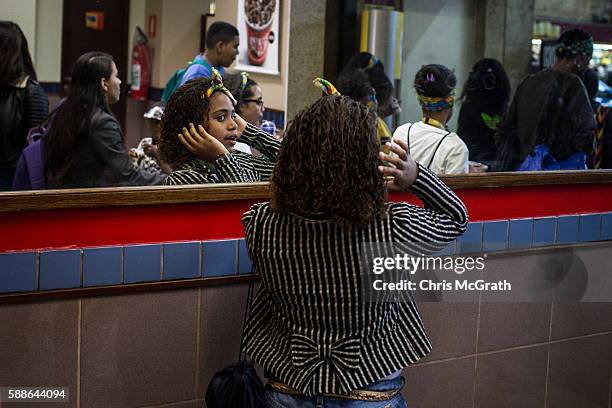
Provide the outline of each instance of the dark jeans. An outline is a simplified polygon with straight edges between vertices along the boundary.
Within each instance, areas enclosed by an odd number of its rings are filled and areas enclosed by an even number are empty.
[[[267,406],[271,408],[407,408],[406,403],[400,392],[392,399],[384,401],[362,401],[338,399],[323,397],[305,397],[285,394],[266,389],[266,398]],[[391,380],[381,380],[363,388],[364,390],[383,391],[394,389],[401,388],[404,382],[401,376]]]

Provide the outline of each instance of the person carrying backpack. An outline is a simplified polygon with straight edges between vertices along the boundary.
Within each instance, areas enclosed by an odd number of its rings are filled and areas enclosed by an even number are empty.
[[[19,157],[27,144],[26,139],[29,129],[40,124],[48,114],[48,99],[42,87],[36,80],[36,75],[29,52],[26,38],[17,24],[7,21],[0,21],[0,54],[3,58],[0,64],[0,190],[10,190]]]
[[[497,129],[495,139],[498,150],[494,171],[565,169],[586,169],[586,156],[592,155],[596,125],[594,113],[586,90],[581,78],[587,69],[593,52],[593,39],[590,34],[580,29],[573,29],[564,32],[560,37],[556,52],[557,62],[551,67],[528,77],[518,86],[511,105]]]
[[[162,101],[167,102],[174,91],[191,79],[204,77],[212,77],[212,66],[222,75],[224,74],[224,68],[231,66],[238,54],[239,40],[239,32],[236,27],[226,22],[215,22],[206,31],[205,38],[206,50],[202,53],[198,54],[187,66],[176,71],[167,83],[162,95]]]

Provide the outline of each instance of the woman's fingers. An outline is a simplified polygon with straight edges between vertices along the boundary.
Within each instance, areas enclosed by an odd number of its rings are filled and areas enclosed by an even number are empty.
[[[403,162],[397,155],[393,155],[387,154],[383,152],[379,152],[379,159],[384,162],[388,162],[392,164],[397,168],[401,168],[403,166]]]
[[[191,145],[182,134],[179,134],[178,137],[180,141],[186,149],[193,153],[195,149],[191,146]]]
[[[395,139],[393,143],[388,143],[386,144],[390,150],[391,151],[397,155],[401,160],[402,161],[406,161],[408,155],[407,151],[407,147],[405,143],[399,139]]]
[[[410,147],[408,143],[402,139],[400,138],[393,138],[395,139],[391,139],[396,143],[399,144],[400,147],[405,151],[407,155],[410,155]]]

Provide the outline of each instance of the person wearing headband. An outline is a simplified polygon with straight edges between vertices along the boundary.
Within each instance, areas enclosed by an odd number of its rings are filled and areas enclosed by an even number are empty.
[[[173,171],[166,180],[167,185],[247,182],[264,181],[270,178],[281,143],[271,135],[249,123],[236,114],[236,100],[225,86],[219,73],[213,69],[213,78],[198,78],[187,83],[173,93],[165,109],[162,121],[162,131],[159,148],[161,159],[172,167]],[[239,140],[261,152],[263,156],[257,157],[234,149]]]
[[[376,114],[362,103],[339,93],[329,82],[319,79],[314,82],[323,89],[324,95],[312,104],[297,113],[288,125],[270,185],[271,201],[254,204],[243,216],[247,248],[261,281],[248,316],[244,334],[245,353],[263,368],[267,378],[266,395],[267,406],[288,407],[404,407],[402,369],[427,355],[432,347],[416,304],[407,291],[387,292],[383,299],[370,298],[366,289],[369,261],[367,245],[372,242],[399,243],[415,242],[426,243],[418,251],[434,251],[461,235],[467,227],[468,216],[462,201],[429,170],[414,162],[404,142],[388,143],[394,155],[382,154],[376,134]],[[404,202],[388,202],[387,190],[410,191],[423,201],[424,208]],[[394,167],[382,167],[384,161],[391,162]]]
[[[421,122],[407,123],[397,128],[394,134],[394,138],[400,138],[409,144],[412,157],[419,163],[437,174],[463,174],[469,172],[468,157],[469,153],[467,147],[457,134],[447,129],[447,124],[453,113],[457,81],[453,71],[442,65],[433,64],[422,66],[415,76],[414,85],[418,100],[422,110],[422,118]]]
[[[512,138],[518,141],[514,161],[502,162],[500,157],[496,166],[501,170],[518,170],[527,157],[538,150],[535,146],[545,146],[557,161],[563,161],[577,153],[585,157],[593,154],[594,133],[596,126],[595,117],[585,88],[581,79],[587,68],[593,52],[593,39],[589,33],[580,29],[572,29],[561,34],[556,51],[556,63],[550,68],[529,76],[518,86],[507,114],[499,126],[495,136],[495,143],[501,150],[507,138]],[[586,158],[584,164],[575,167],[584,169]]]
[[[237,103],[236,107],[237,113],[246,121],[264,130],[278,138],[280,130],[277,131],[276,125],[273,121],[263,120],[265,109],[262,90],[258,83],[252,79],[248,72],[243,72],[232,74],[225,74],[223,78],[225,85],[235,98]]]

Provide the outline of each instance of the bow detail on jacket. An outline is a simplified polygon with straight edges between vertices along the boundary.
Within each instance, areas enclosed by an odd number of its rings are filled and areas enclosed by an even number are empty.
[[[308,337],[300,335],[294,334],[291,340],[291,356],[294,367],[303,371],[303,376],[304,382],[301,387],[305,393],[313,379],[315,373],[319,371],[320,375],[324,377],[331,375],[335,375],[340,384],[342,389],[348,394],[352,389],[352,385],[345,381],[345,376],[341,374],[347,370],[359,368],[361,355],[360,350],[360,339],[355,337],[349,337],[338,340],[330,344],[318,343]],[[328,366],[328,370],[319,370],[324,365]],[[318,392],[315,390],[309,390],[312,392]]]

